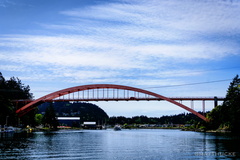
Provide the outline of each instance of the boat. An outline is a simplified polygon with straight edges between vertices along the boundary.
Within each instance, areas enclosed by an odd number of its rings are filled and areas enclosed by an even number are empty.
[[[121,126],[119,125],[115,125],[113,129],[116,131],[120,131],[121,130]]]
[[[1,133],[19,133],[23,130],[20,128],[18,128],[10,126],[5,126],[7,127],[1,128]]]
[[[15,132],[14,128],[13,127],[9,127],[5,126],[7,127],[1,128],[1,138],[9,137],[13,137]]]
[[[5,127],[2,132],[3,133],[15,133],[15,129],[13,127],[9,126],[10,127]]]

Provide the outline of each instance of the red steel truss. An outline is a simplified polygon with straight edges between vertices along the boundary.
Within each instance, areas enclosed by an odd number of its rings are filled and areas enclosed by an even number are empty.
[[[145,90],[128,86],[109,84],[94,84],[92,85],[85,85],[73,87],[57,91],[44,96],[35,100],[22,100],[29,103],[24,106],[16,111],[16,112],[20,117],[39,105],[45,102],[60,101],[135,101],[148,100],[146,101],[155,100],[164,100],[174,104],[194,114],[205,121],[209,120],[203,115],[193,110],[193,107],[190,108],[176,101],[177,100],[181,101],[186,100],[194,101],[195,100],[203,100],[203,110],[205,113],[205,100],[216,100],[216,98],[206,98],[176,97],[171,98],[163,96],[162,95]],[[223,100],[223,98],[218,98],[218,100]],[[19,103],[21,100],[18,101]]]

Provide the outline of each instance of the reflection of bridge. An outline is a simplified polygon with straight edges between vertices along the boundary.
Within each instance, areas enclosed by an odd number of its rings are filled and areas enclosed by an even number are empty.
[[[223,100],[223,98],[215,98],[217,97],[210,98],[206,98],[178,97],[173,97],[169,98],[149,91],[137,88],[127,86],[108,84],[96,84],[94,85],[86,85],[74,87],[69,88],[54,92],[44,96],[35,100],[20,100],[17,102],[22,102],[29,103],[24,106],[15,112],[20,116],[25,114],[34,108],[41,104],[45,102],[70,101],[143,101],[141,100],[149,101],[153,101],[151,100],[158,101],[165,100],[178,106],[194,114],[207,122],[207,118],[193,109],[193,101],[199,100],[203,102],[203,114],[205,111],[205,101],[214,101],[216,106],[218,100]],[[191,107],[188,107],[179,102],[187,100],[191,102]]]

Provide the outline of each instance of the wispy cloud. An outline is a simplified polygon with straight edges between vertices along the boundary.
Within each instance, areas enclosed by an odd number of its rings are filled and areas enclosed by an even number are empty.
[[[84,81],[91,82],[122,82],[128,84],[143,85],[153,85],[160,84],[164,85],[170,82],[175,85],[176,81],[171,81],[171,77],[186,77],[202,75],[206,73],[194,73],[188,68],[180,67],[176,69],[176,66],[179,66],[196,63],[195,67],[198,68],[201,62],[208,62],[217,61],[229,56],[240,56],[240,50],[237,39],[231,38],[235,34],[239,34],[240,30],[240,15],[235,13],[240,12],[240,4],[238,1],[230,2],[217,0],[213,1],[140,1],[106,3],[99,5],[90,6],[83,8],[76,8],[59,11],[59,16],[64,16],[65,20],[61,22],[54,22],[50,23],[38,22],[42,29],[43,35],[36,34],[0,35],[0,62],[11,63],[7,65],[0,65],[1,70],[12,71],[20,71],[25,72],[27,67],[32,69],[36,74],[25,76],[25,79],[33,80],[44,79],[45,75],[50,73],[52,79],[64,78],[65,81],[79,83]],[[30,66],[37,66],[47,72],[38,73],[41,69],[32,68]],[[179,78],[178,83],[182,81]]]
[[[9,0],[0,0],[0,7],[4,7],[4,8],[10,5],[15,5],[15,3]]]
[[[28,69],[26,67],[22,65],[22,66],[13,65],[5,64],[0,64],[0,68],[3,70],[11,71],[18,72],[22,71],[26,71]]]

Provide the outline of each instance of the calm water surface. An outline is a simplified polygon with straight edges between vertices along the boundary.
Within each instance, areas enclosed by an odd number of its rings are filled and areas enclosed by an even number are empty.
[[[107,130],[80,130],[76,131],[64,130],[49,133],[37,132],[28,138],[12,139],[9,140],[1,139],[0,148],[0,159],[24,159],[28,160],[37,159],[57,159],[61,160],[66,159],[87,159],[112,160],[116,159],[121,160],[142,160],[146,159],[159,160],[194,159],[206,160],[211,159],[240,159],[240,138],[226,135],[218,135],[211,133],[201,133],[195,132],[164,129],[153,129],[155,130],[148,129],[130,130],[114,131],[109,129]]]

